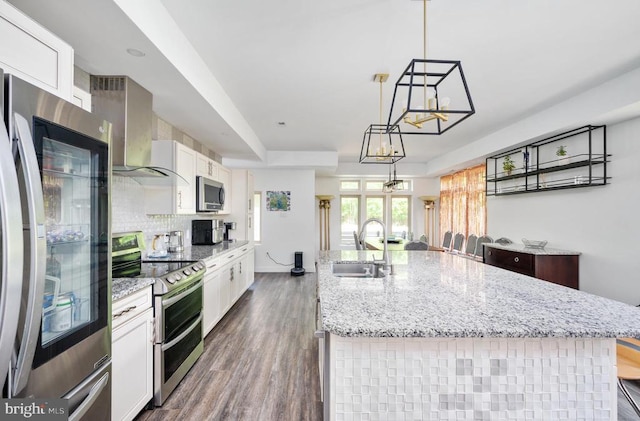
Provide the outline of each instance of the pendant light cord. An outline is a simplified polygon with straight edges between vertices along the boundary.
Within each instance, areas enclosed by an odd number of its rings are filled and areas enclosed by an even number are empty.
[[[383,97],[383,90],[382,86],[383,82],[381,76],[379,82],[380,86],[380,90],[379,97],[380,95],[379,108],[379,118],[380,124],[382,127],[383,111],[383,105],[382,107],[383,100],[382,95]],[[382,132],[380,129],[379,138],[379,149],[381,154],[383,154],[382,147]]]
[[[423,64],[424,80],[424,104],[423,104],[425,112],[426,112],[428,108],[427,97],[428,88],[427,67],[426,58],[427,60],[427,0],[423,0],[423,36],[424,40],[423,49],[423,57],[425,61]]]

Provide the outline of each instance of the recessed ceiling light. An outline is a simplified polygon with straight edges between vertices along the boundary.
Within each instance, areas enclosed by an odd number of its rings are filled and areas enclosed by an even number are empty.
[[[282,121],[280,121],[276,123],[280,126],[286,126],[286,122]]]
[[[135,57],[144,57],[146,54],[143,52],[137,49],[133,48],[129,48],[125,51],[127,51],[127,53]]]

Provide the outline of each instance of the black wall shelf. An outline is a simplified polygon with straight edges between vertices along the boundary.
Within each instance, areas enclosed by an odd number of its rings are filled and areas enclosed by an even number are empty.
[[[606,125],[597,126],[589,125],[552,136],[490,157],[486,159],[486,196],[497,196],[606,185],[610,179],[607,175],[607,164],[611,155],[606,153]],[[505,161],[511,161],[511,170],[506,166]],[[559,155],[560,149],[564,150],[565,155]]]

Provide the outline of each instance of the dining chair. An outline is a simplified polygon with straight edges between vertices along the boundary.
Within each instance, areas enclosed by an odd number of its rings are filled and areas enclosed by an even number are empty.
[[[447,250],[451,248],[452,236],[452,232],[450,231],[446,231],[444,234],[444,236],[442,246],[443,249]]]
[[[467,240],[465,251],[465,254],[470,255],[475,255],[475,253],[477,242],[478,237],[474,234],[470,234]]]
[[[624,383],[626,381],[635,381],[640,380],[640,340],[633,338],[618,338],[616,342],[617,364],[617,369],[618,385],[622,393],[628,401],[638,416],[640,417],[640,408],[631,395]]]
[[[509,239],[510,238],[503,237],[501,237],[497,239],[496,238],[495,242],[502,245],[512,244],[514,242]]]
[[[478,238],[476,245],[475,256],[480,258],[481,260],[483,257],[483,244],[488,243],[492,243],[493,241],[492,237],[485,235],[484,235]]]
[[[355,244],[356,250],[361,250],[363,249],[362,244],[359,239],[357,234],[355,230],[353,233]]]
[[[404,250],[428,250],[429,248],[429,244],[421,241],[410,241],[404,244]]]
[[[459,253],[461,252],[464,241],[464,234],[460,233],[456,233],[454,237],[452,251]]]

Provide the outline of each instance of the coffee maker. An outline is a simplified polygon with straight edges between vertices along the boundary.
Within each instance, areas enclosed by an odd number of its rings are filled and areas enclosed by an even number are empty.
[[[236,222],[225,222],[224,225],[224,233],[223,237],[224,241],[235,241],[231,239],[229,237],[229,231],[231,230],[235,230],[236,228]]]

